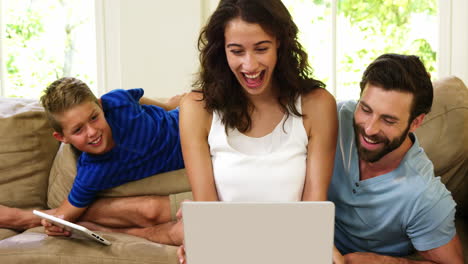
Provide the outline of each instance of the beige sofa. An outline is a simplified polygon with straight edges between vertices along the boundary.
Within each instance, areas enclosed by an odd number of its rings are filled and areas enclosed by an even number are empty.
[[[45,209],[57,207],[66,196],[72,184],[75,171],[75,156],[67,145],[60,146],[51,135],[52,131],[45,119],[43,111],[38,102],[33,100],[0,98],[0,204],[12,207]],[[435,91],[435,98],[432,111],[427,117],[423,125],[417,132],[420,142],[434,163],[436,175],[440,175],[457,202],[457,229],[463,243],[466,263],[468,263],[468,189],[468,89],[458,78],[450,77],[434,83]],[[116,233],[100,233],[114,244],[105,246],[89,240],[78,238],[47,237],[40,226],[20,233],[14,230],[0,229],[0,263],[153,263],[158,264],[177,263],[175,252],[177,247],[158,244],[138,237]],[[109,197],[154,194],[164,195],[184,192],[190,189],[183,170],[155,175],[155,176],[105,191],[100,196]],[[178,201],[174,200],[171,211],[175,212]]]
[[[69,144],[61,144],[52,137],[52,131],[45,118],[44,111],[37,100],[32,100],[8,98],[0,98],[0,204],[5,206],[32,209],[40,209],[55,208],[66,198],[71,187],[76,173],[76,157]],[[159,264],[178,263],[176,256],[176,247],[154,243],[142,238],[118,233],[100,233],[113,244],[106,246],[82,237],[65,238],[61,237],[49,237],[44,234],[43,227],[36,227],[20,233],[14,230],[0,228],[0,263],[101,263],[150,263]],[[171,208],[174,219],[178,202],[185,197],[183,193],[191,190],[183,169],[171,172],[159,174],[139,181],[130,183],[102,192],[99,196],[106,197],[132,196],[139,195],[171,195]]]

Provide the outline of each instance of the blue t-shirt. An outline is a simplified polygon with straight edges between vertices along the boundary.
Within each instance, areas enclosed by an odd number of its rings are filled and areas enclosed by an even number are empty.
[[[167,111],[157,106],[151,105],[140,105],[139,100],[143,95],[143,89],[136,89],[126,90],[118,89],[101,96],[102,105],[105,117],[111,129],[115,145],[110,151],[101,155],[94,155],[83,152],[79,157],[77,165],[77,175],[68,198],[69,202],[76,207],[84,207],[89,205],[95,198],[99,191],[110,188],[160,173],[183,168],[184,166],[181,150],[178,123],[179,109]]]
[[[353,114],[358,102],[352,101],[338,103],[339,134],[333,175],[328,194],[329,199],[334,202],[336,207],[335,230],[335,244],[342,254],[361,251],[393,256],[403,256],[411,253],[415,250],[424,251],[439,247],[449,242],[456,233],[454,223],[455,203],[450,193],[438,177],[434,176],[433,165],[424,152],[414,135],[410,134],[413,144],[401,162],[398,168],[386,174],[360,181],[358,153],[357,152],[353,127]]]

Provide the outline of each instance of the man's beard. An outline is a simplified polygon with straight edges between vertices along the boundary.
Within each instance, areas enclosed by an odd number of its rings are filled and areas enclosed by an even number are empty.
[[[353,120],[353,124],[355,135],[355,139],[357,147],[359,158],[361,160],[372,163],[378,161],[386,155],[401,146],[404,141],[408,135],[410,127],[409,124],[405,130],[402,134],[391,141],[386,137],[382,135],[376,134],[378,135],[369,136],[365,134],[364,129],[356,124],[355,120]],[[383,148],[378,150],[368,150],[361,146],[360,135],[363,135],[371,140],[379,143],[383,143]]]

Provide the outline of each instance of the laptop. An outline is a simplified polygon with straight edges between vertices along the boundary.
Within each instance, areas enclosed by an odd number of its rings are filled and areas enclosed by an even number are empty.
[[[300,263],[331,264],[334,232],[334,222],[335,208],[333,202],[325,201],[323,202],[295,202],[273,203],[245,203],[223,202],[183,202],[182,207],[185,241],[186,260],[188,264],[293,264]]]

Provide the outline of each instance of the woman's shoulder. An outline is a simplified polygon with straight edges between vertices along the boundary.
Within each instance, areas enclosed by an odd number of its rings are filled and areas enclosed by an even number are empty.
[[[187,102],[194,101],[202,101],[203,99],[203,93],[199,91],[192,91],[188,93],[184,95],[184,96],[181,103],[187,101]]]
[[[194,110],[199,109],[205,109],[205,102],[203,99],[203,95],[201,92],[193,91],[188,93],[182,98],[180,102],[180,106],[181,110],[186,109]]]
[[[316,89],[307,93],[302,96],[302,110],[304,126],[308,132],[309,138],[313,135],[329,135],[337,130],[337,115],[336,102],[334,97],[326,89],[320,88],[321,89]]]
[[[333,95],[324,88],[317,88],[302,95],[302,106],[303,114],[314,113],[319,113],[324,111],[336,113],[336,101]]]
[[[212,114],[206,108],[205,101],[201,92],[193,91],[188,93],[181,99],[180,106],[180,115],[186,116],[189,118],[193,118],[200,122],[207,121],[211,122],[211,118]]]

